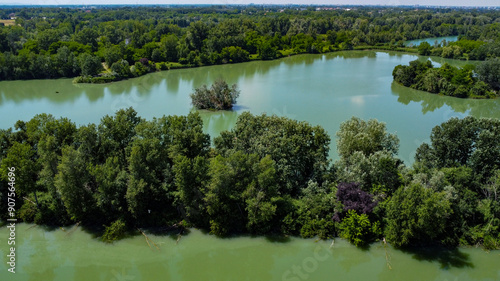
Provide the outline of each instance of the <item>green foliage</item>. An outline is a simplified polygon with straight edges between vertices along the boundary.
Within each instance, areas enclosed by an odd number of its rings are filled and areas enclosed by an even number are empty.
[[[500,60],[499,58],[495,58],[486,61],[481,64],[477,67],[477,71],[480,80],[486,83],[493,89],[497,91],[500,90]]]
[[[211,160],[209,172],[211,179],[207,187],[207,194],[205,198],[207,205],[207,211],[211,218],[210,223],[211,233],[221,236],[225,235],[229,232],[242,231],[246,228],[249,232],[266,233],[271,229],[272,225],[271,223],[276,211],[276,206],[273,202],[273,197],[277,195],[277,190],[272,159],[268,157],[259,161],[257,155],[253,154],[248,155],[238,151],[226,158],[219,155]]]
[[[20,219],[38,224],[61,225],[79,222],[91,226],[108,225],[102,239],[109,241],[120,238],[129,227],[176,225],[180,222],[205,229],[222,236],[238,233],[298,235],[325,239],[340,235],[359,247],[380,238],[384,232],[387,240],[397,247],[420,244],[439,243],[447,246],[480,244],[491,249],[499,248],[500,214],[498,195],[500,184],[500,150],[498,146],[499,120],[472,118],[452,119],[432,129],[431,144],[424,144],[418,150],[415,164],[407,169],[394,155],[397,151],[397,138],[387,133],[384,123],[351,119],[344,124],[339,135],[341,144],[348,137],[364,141],[343,143],[344,153],[336,165],[329,165],[328,156],[329,137],[321,127],[276,116],[241,114],[234,129],[215,139],[215,148],[210,148],[210,137],[203,133],[203,122],[198,112],[185,116],[166,116],[146,121],[130,108],[104,117],[100,123],[77,127],[69,119],[40,114],[26,122],[18,121],[14,129],[0,130],[0,154],[2,175],[0,188],[2,204],[6,201],[6,168],[15,166]]]
[[[295,200],[295,212],[291,214],[296,216],[295,220],[299,224],[294,227],[300,228],[300,235],[305,238],[317,236],[322,239],[326,239],[334,237],[335,233],[334,221],[331,219],[334,213],[334,209],[337,204],[335,194],[335,190],[334,186],[328,183],[321,185],[313,181],[309,181],[306,188],[302,189],[301,195],[298,200]]]
[[[401,175],[398,167],[403,164],[402,161],[396,158],[386,151],[378,151],[366,157],[361,151],[356,151],[350,156],[342,159],[335,163],[337,170],[337,177],[340,182],[356,182],[361,184],[363,190],[369,191],[377,193],[382,192],[388,194],[390,194],[396,190],[401,184]]]
[[[87,53],[83,53],[77,57],[80,63],[81,71],[82,76],[94,76],[100,73],[102,69],[102,65],[100,59]]]
[[[483,182],[490,177],[491,173],[500,167],[500,148],[494,136],[498,136],[500,128],[500,121],[492,119],[479,119],[472,117],[467,117],[463,119],[453,118],[434,128],[431,135],[431,148],[427,145],[421,146],[417,152],[416,159],[425,162],[434,167],[455,167],[465,165],[472,168],[476,174],[480,175]]]
[[[276,171],[281,191],[287,193],[295,195],[299,194],[299,190],[311,180],[322,183],[328,166],[328,154],[330,139],[324,129],[318,126],[312,126],[305,122],[300,122],[282,117],[261,115],[262,116],[252,116],[249,112],[244,112],[238,118],[235,128],[228,132],[223,132],[214,141],[216,151],[222,155],[228,155],[236,151],[243,151],[256,154],[262,158],[269,154],[275,162]]]
[[[95,211],[96,203],[93,194],[96,190],[96,186],[91,177],[83,156],[81,152],[69,146],[62,148],[62,154],[60,162],[58,166],[58,172],[55,178],[55,186],[61,195],[61,198],[68,213],[73,220],[88,222],[95,220]]]
[[[246,7],[230,10],[223,6],[208,7],[143,7],[139,10],[120,7],[94,10],[82,16],[79,9],[57,9],[49,7],[34,9],[23,7],[10,7],[9,11],[18,14],[17,25],[0,27],[0,79],[40,79],[66,77],[84,76],[98,74],[86,63],[83,71],[81,61],[73,62],[75,58],[83,54],[99,57],[108,67],[124,59],[132,66],[143,57],[156,62],[176,62],[188,67],[224,63],[248,61],[249,55],[265,60],[273,59],[293,54],[358,49],[379,49],[418,52],[423,55],[436,55],[448,58],[482,60],[500,56],[499,32],[496,23],[486,24],[485,18],[496,19],[499,12],[491,10],[476,10],[472,12],[428,9],[416,11],[408,8],[390,9],[379,9],[374,7],[352,10],[317,11],[285,9],[282,13],[282,7]],[[403,40],[456,35],[461,39],[456,42],[437,42],[432,47],[427,43],[423,43],[417,48],[404,48]],[[143,75],[155,69],[144,64],[148,71],[133,69],[133,75]],[[80,79],[79,82],[92,83],[103,82],[103,79]],[[69,50],[61,53],[57,58],[53,56],[65,47]],[[127,78],[123,74],[115,80]]]
[[[34,160],[35,151],[33,149],[28,143],[22,143],[14,142],[8,151],[6,157],[2,159],[0,169],[1,177],[5,182],[10,178],[8,175],[10,171],[9,168],[14,167],[16,195],[22,197],[36,191],[36,177],[38,170],[38,166]]]
[[[104,242],[109,243],[122,239],[125,235],[127,228],[125,223],[121,220],[115,220],[117,221],[113,222],[110,226],[106,227],[105,231],[102,237],[101,238]]]
[[[321,239],[332,239],[334,236],[334,231],[335,229],[333,220],[323,218],[319,219],[314,218],[306,221],[302,227],[300,231],[301,237],[306,238],[311,238],[316,236]]]
[[[386,151],[394,155],[397,154],[399,147],[399,140],[396,135],[387,133],[385,123],[372,119],[367,122],[353,116],[350,120],[344,122],[340,125],[340,129],[337,133],[337,149],[340,156],[345,159],[349,157],[356,151],[363,153],[363,155],[368,156],[378,151]]]
[[[179,154],[174,160],[174,164],[175,184],[177,188],[176,197],[179,200],[188,220],[196,225],[204,227],[208,227],[208,223],[207,218],[208,216],[204,199],[207,192],[207,183],[210,178],[208,175],[209,161],[205,157],[197,156],[193,159],[187,157]]]
[[[132,75],[129,64],[126,60],[119,60],[121,61],[114,62],[111,66],[111,68],[112,72],[116,73],[119,77],[126,78],[130,77]]]
[[[349,210],[346,217],[345,217],[340,225],[341,236],[356,246],[362,246],[372,241],[374,235],[381,235],[380,231],[378,221],[373,224],[369,221],[368,215],[364,214],[359,215],[355,210]]]
[[[196,88],[194,93],[191,94],[192,103],[196,108],[201,109],[205,109],[224,110],[231,109],[235,103],[240,93],[236,84],[229,86],[226,81],[219,79],[214,82],[210,88],[205,85],[199,88]]]
[[[245,51],[240,47],[229,46],[231,47],[226,47],[222,49],[221,54],[222,58],[223,58],[228,62],[236,63],[240,62],[244,62],[249,60],[249,52]]]
[[[405,66],[399,65],[394,68],[393,75],[395,81],[405,86],[433,93],[437,93],[449,96],[464,98],[472,97],[475,98],[486,98],[495,97],[494,90],[496,86],[495,82],[491,82],[490,78],[494,79],[494,67],[490,67],[493,63],[485,62],[478,66],[479,80],[475,77],[474,72],[475,67],[471,65],[466,65],[461,68],[453,67],[446,63],[439,68],[433,68],[432,64],[428,60],[425,64],[416,60],[411,62],[409,66]],[[482,81],[490,81],[489,85]]]
[[[419,55],[422,55],[427,56],[431,54],[431,49],[432,49],[431,45],[427,42],[423,41],[425,42],[420,43],[418,47],[418,51]]]
[[[424,187],[419,184],[412,184],[409,186],[402,187],[395,192],[387,207],[387,226],[385,234],[389,242],[398,247],[402,247],[417,243],[428,243],[431,241],[439,241],[447,230],[449,218],[453,214],[450,201],[446,198],[446,193],[442,192],[437,192],[429,188]]]

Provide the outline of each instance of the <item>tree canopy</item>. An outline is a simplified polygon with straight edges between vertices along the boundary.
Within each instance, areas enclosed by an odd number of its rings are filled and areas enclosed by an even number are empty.
[[[238,233],[293,235],[326,239],[340,236],[360,247],[382,238],[397,247],[437,243],[448,246],[480,244],[489,249],[500,249],[500,208],[498,192],[500,185],[500,149],[498,143],[500,124],[498,120],[469,117],[462,119],[454,118],[432,129],[430,144],[424,144],[418,149],[414,165],[407,167],[397,157],[398,137],[387,132],[385,124],[376,120],[363,121],[355,117],[343,123],[337,135],[341,159],[332,163],[328,158],[329,136],[321,127],[281,117],[241,113],[232,131],[226,131],[214,139],[214,147],[210,147],[210,137],[203,133],[203,123],[198,113],[193,112],[186,116],[167,116],[145,120],[130,108],[117,111],[115,115],[103,117],[99,124],[90,124],[78,127],[68,119],[41,114],[28,121],[17,121],[14,129],[0,130],[0,188],[2,205],[6,204],[9,167],[15,167],[19,207],[17,217],[22,221],[53,225],[79,223],[99,230],[104,241],[111,242],[124,236],[127,230],[143,227],[166,229],[182,227],[199,227],[221,237]],[[0,218],[6,219],[6,213],[1,213]]]

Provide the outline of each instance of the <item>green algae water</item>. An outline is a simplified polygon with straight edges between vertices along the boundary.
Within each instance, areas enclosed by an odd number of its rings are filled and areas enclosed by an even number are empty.
[[[352,51],[315,55],[300,55],[272,61],[261,61],[158,72],[136,78],[104,85],[72,84],[71,79],[16,81],[0,81],[0,128],[10,128],[19,120],[30,120],[35,114],[49,113],[57,117],[68,117],[78,125],[98,123],[105,114],[111,115],[121,108],[133,107],[142,117],[149,119],[166,115],[186,115],[193,109],[189,95],[195,87],[211,83],[218,78],[224,78],[230,83],[238,83],[241,94],[233,110],[220,112],[200,111],[204,122],[204,130],[213,137],[218,136],[221,131],[230,129],[234,126],[239,114],[245,111],[253,113],[283,116],[321,126],[326,129],[332,139],[330,154],[331,159],[338,159],[335,144],[335,134],[342,122],[354,116],[364,119],[375,118],[386,123],[389,131],[397,134],[400,139],[399,157],[408,164],[413,162],[416,149],[421,143],[430,141],[429,137],[433,127],[446,121],[450,118],[468,116],[500,118],[500,100],[475,100],[446,97],[413,90],[393,83],[392,72],[395,66],[401,64],[405,65],[419,57],[415,55],[389,52]],[[436,67],[445,62],[458,66],[468,63],[431,57]]]
[[[278,240],[262,237],[243,237],[220,239],[193,229],[178,241],[176,236],[149,236],[161,249],[150,248],[141,234],[110,244],[105,244],[79,227],[69,227],[62,229],[49,230],[29,224],[17,224],[16,233],[16,274],[7,271],[7,244],[5,239],[9,234],[5,226],[0,229],[0,253],[3,261],[0,266],[0,280],[44,280],[92,280],[113,281],[136,280],[279,280],[287,281],[308,280],[422,280],[430,281],[481,280],[500,280],[500,251],[486,252],[477,248],[449,250],[430,248],[415,252],[403,252],[384,245],[380,242],[372,244],[368,249],[359,249],[340,239],[325,241],[311,239],[291,238]]]
[[[316,55],[300,55],[273,61],[256,61],[248,63],[166,71],[106,85],[73,85],[70,79],[18,81],[0,81],[0,128],[11,128],[17,120],[30,120],[35,114],[45,113],[69,118],[78,125],[99,122],[102,117],[121,108],[133,107],[146,120],[164,115],[184,115],[193,110],[189,96],[193,89],[222,77],[230,83],[238,83],[241,93],[238,103],[233,110],[220,112],[200,111],[204,124],[204,130],[213,137],[235,125],[238,115],[245,111],[288,117],[324,127],[332,138],[330,157],[336,159],[335,134],[342,122],[354,116],[366,119],[374,118],[387,123],[388,131],[397,133],[400,140],[400,157],[407,163],[412,163],[416,148],[423,142],[428,142],[431,129],[452,117],[468,116],[500,118],[500,100],[467,100],[435,95],[407,88],[392,82],[392,69],[399,64],[406,64],[415,59],[428,59],[408,54],[386,52],[355,51]],[[500,252],[472,248],[450,250],[430,248],[404,252],[376,243],[367,249],[359,249],[340,239],[327,241],[293,238],[276,240],[263,237],[242,237],[221,239],[193,230],[178,241],[176,236],[150,236],[161,249],[150,248],[141,234],[112,244],[105,244],[80,228],[48,229],[28,224],[18,224],[16,230],[16,274],[7,272],[9,248],[7,241],[9,232],[5,226],[0,229],[0,251],[1,257],[0,280],[95,280],[114,281],[137,280],[420,280],[456,281],[461,280],[500,280]],[[439,58],[431,58],[436,66],[446,62],[458,66],[467,63]]]

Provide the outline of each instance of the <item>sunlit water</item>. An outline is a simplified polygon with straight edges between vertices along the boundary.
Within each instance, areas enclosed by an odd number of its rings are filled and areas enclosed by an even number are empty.
[[[201,111],[204,122],[204,130],[214,137],[224,130],[231,129],[242,112],[249,111],[255,114],[274,114],[308,122],[314,125],[320,125],[327,130],[332,139],[330,157],[336,160],[335,134],[342,122],[354,116],[366,119],[375,118],[386,123],[389,131],[397,134],[400,139],[400,159],[412,164],[416,148],[424,141],[428,142],[432,128],[455,116],[500,117],[500,100],[475,100],[446,97],[413,90],[393,83],[392,70],[398,64],[407,64],[419,56],[409,54],[365,51],[353,51],[316,55],[300,55],[272,61],[263,61],[158,72],[141,77],[104,85],[72,84],[71,79],[16,81],[0,81],[0,128],[11,128],[17,120],[28,120],[38,113],[49,113],[57,117],[68,117],[78,125],[99,122],[104,115],[111,114],[121,108],[134,107],[142,117],[149,119],[166,115],[186,115],[193,109],[189,95],[195,87],[211,83],[216,79],[222,77],[230,83],[237,83],[242,92],[233,111],[212,112]],[[433,63],[438,65],[446,61],[454,65],[462,65],[468,62],[448,60],[432,57]]]

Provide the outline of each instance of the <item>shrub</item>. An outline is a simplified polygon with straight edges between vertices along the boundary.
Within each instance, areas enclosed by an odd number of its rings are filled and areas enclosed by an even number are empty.
[[[111,243],[124,237],[126,232],[126,227],[125,223],[121,220],[119,219],[114,222],[108,227],[106,227],[105,231],[102,237],[103,242]]]
[[[355,210],[349,210],[347,215],[342,222],[340,226],[341,232],[341,236],[356,246],[361,246],[366,244],[370,241],[373,234],[379,234],[379,227],[377,222],[372,225],[368,217],[368,215],[364,214],[359,215]]]
[[[210,88],[205,85],[199,88],[195,89],[195,92],[190,95],[193,104],[196,108],[201,109],[207,109],[224,110],[231,109],[236,100],[240,93],[238,89],[236,84],[234,84],[230,87],[224,80],[219,79],[214,82]]]

